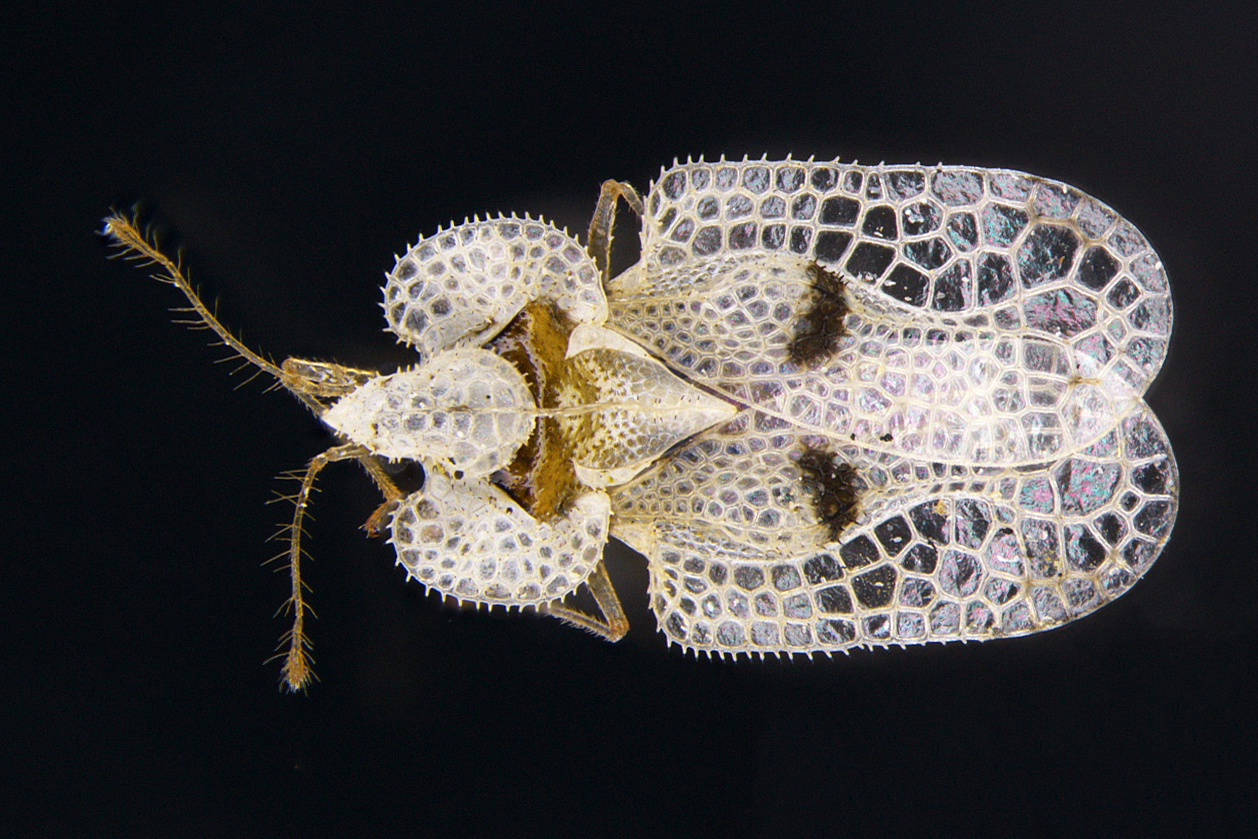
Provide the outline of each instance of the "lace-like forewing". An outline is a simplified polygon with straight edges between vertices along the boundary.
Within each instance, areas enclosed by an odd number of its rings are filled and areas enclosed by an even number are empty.
[[[1036,470],[976,468],[919,463],[849,446],[834,453],[856,468],[866,514],[834,541],[818,513],[795,455],[802,439],[789,433],[725,430],[702,436],[652,472],[612,494],[614,534],[649,557],[651,605],[668,639],[686,648],[720,655],[830,652],[853,647],[1016,636],[1054,627],[1093,611],[1123,593],[1151,566],[1169,536],[1175,515],[1179,479],[1165,434],[1143,405],[1092,446]]]
[[[728,398],[809,430],[906,456],[958,464],[1014,465],[1046,462],[1092,444],[1134,410],[1165,354],[1171,319],[1169,292],[1159,260],[1138,232],[1101,203],[1059,183],[1007,171],[936,167],[871,167],[791,162],[689,163],[665,172],[648,195],[641,263],[609,283],[610,324],[644,344],[677,370]]]
[[[1059,337],[1102,366],[1110,366],[1140,393],[1164,360],[1172,318],[1168,284],[1158,256],[1135,227],[1099,201],[1059,182],[1011,171],[942,166],[866,166],[808,161],[681,164],[662,173],[648,195],[643,235],[642,275],[650,279],[669,277],[677,268],[758,253],[786,254],[818,262],[901,310],[919,310],[951,315],[958,322],[981,315],[993,326]]]

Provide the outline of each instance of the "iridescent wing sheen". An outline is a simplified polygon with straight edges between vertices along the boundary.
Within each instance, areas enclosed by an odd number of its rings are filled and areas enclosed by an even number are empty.
[[[1179,481],[1167,438],[1141,397],[1164,358],[1171,320],[1169,292],[1159,259],[1138,232],[1104,205],[1062,184],[1013,172],[946,167],[860,167],[832,162],[689,163],[665,172],[647,197],[641,262],[608,284],[609,326],[626,332],[682,374],[743,407],[734,421],[700,435],[612,494],[613,533],[650,558],[652,606],[667,637],[687,648],[720,654],[830,651],[855,646],[1026,634],[1071,620],[1115,598],[1147,570],[1168,538],[1176,508]],[[859,511],[841,530],[820,506],[804,456],[848,467]]]
[[[613,493],[613,534],[650,558],[651,607],[669,640],[690,649],[722,655],[831,652],[852,647],[1015,636],[1050,628],[1093,611],[1123,593],[1148,569],[1169,537],[1175,514],[1179,477],[1165,435],[1148,408],[1141,408],[1086,449],[1034,469],[926,464],[849,445],[836,446],[835,455],[855,467],[866,513],[835,541],[808,497],[797,455],[800,445],[819,442],[791,428],[757,428],[757,415],[697,437],[650,473]]]
[[[1036,464],[1092,443],[1128,414],[1162,364],[1171,326],[1171,303],[1162,264],[1136,229],[1099,202],[1059,183],[1007,171],[936,167],[864,167],[832,163],[763,162],[682,164],[664,173],[647,197],[641,262],[608,284],[610,323],[642,343],[683,374],[731,399],[824,435],[847,437],[871,448],[951,463]],[[847,314],[833,315],[838,293]]]

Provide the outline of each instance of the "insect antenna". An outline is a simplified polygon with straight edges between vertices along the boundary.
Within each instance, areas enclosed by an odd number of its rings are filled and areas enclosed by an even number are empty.
[[[277,652],[267,662],[282,658],[281,683],[291,692],[303,691],[317,677],[313,670],[312,644],[305,630],[306,615],[316,616],[306,597],[310,589],[301,576],[301,559],[311,557],[301,545],[309,497],[313,491],[313,476],[309,469],[304,473],[290,472],[281,475],[281,479],[298,481],[302,483],[296,494],[276,493],[269,503],[285,502],[294,505],[293,520],[281,524],[270,539],[285,542],[284,550],[267,560],[265,564],[283,564],[275,570],[287,569],[290,577],[290,594],[274,614],[291,616],[293,625],[281,635],[276,648]]]
[[[299,481],[298,491],[293,494],[277,493],[272,502],[291,502],[294,507],[292,521],[282,525],[272,538],[287,542],[287,548],[267,562],[287,563],[290,577],[290,595],[275,614],[291,614],[292,626],[281,637],[275,658],[284,658],[280,681],[291,692],[304,691],[316,677],[312,668],[313,662],[310,653],[312,645],[305,631],[306,616],[316,616],[306,597],[310,590],[301,577],[301,560],[310,558],[301,541],[306,536],[305,523],[310,516],[308,509],[318,473],[330,463],[346,460],[358,460],[368,467],[369,474],[376,475],[372,467],[379,471],[378,462],[363,447],[351,443],[333,447],[312,458],[304,472],[291,472],[280,475],[281,479]],[[402,494],[389,482],[392,493],[385,491],[388,502],[395,502]]]
[[[118,256],[141,265],[160,269],[150,275],[156,280],[176,287],[188,301],[189,306],[172,309],[178,315],[195,315],[189,318],[177,317],[174,321],[194,329],[209,329],[220,339],[213,344],[227,347],[232,354],[225,360],[238,358],[245,362],[240,369],[251,366],[270,375],[316,413],[322,413],[324,406],[301,386],[302,382],[286,375],[282,369],[267,358],[252,350],[222,325],[215,312],[208,307],[188,279],[182,265],[182,255],[178,254],[173,259],[164,253],[150,227],[141,228],[136,214],[115,211],[105,218],[101,232],[118,251]]]

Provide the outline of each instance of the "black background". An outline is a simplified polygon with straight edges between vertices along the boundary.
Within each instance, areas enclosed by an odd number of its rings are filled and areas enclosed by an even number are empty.
[[[994,11],[892,4],[628,6],[278,4],[92,5],[6,13],[3,276],[8,391],[0,657],[4,834],[311,836],[325,834],[691,836],[1143,835],[1171,827],[1196,835],[1244,835],[1255,819],[1254,283],[1255,49],[1251,27],[1220,5],[1121,4],[1101,10],[1038,2]],[[262,350],[388,369],[411,359],[382,329],[378,288],[396,250],[471,213],[530,212],[583,232],[601,179],[624,178],[643,188],[675,156],[727,154],[1000,165],[1076,184],[1133,220],[1161,253],[1175,292],[1175,339],[1149,398],[1171,437],[1182,473],[1182,506],[1170,545],[1144,581],[1110,608],[1053,633],[1013,641],[862,652],[832,660],[718,662],[686,657],[654,631],[641,558],[616,546],[608,557],[634,629],[616,646],[533,615],[460,611],[404,583],[387,546],[356,530],[379,502],[365,476],[345,464],[325,472],[308,541],[318,682],[307,696],[280,694],[271,653],[287,579],[260,566],[279,546],[265,542],[289,508],[264,502],[331,439],[295,401],[256,382],[237,387],[204,337],[169,322],[177,294],[107,255],[95,232],[105,211],[142,199],[226,323]],[[636,237],[624,230],[622,263],[632,263]]]

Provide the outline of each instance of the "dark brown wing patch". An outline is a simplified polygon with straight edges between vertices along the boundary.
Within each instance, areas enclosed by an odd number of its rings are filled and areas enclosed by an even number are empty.
[[[803,487],[812,499],[818,520],[827,527],[830,542],[837,542],[842,531],[855,521],[858,508],[859,494],[856,470],[849,464],[840,461],[834,453],[825,449],[806,446],[797,461],[800,470]]]
[[[824,268],[815,262],[810,262],[805,269],[814,289],[811,298],[803,304],[788,350],[790,360],[801,367],[814,367],[837,352],[840,340],[844,333],[844,319],[849,310],[842,280],[838,275]]]

